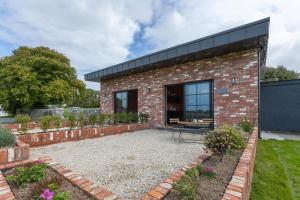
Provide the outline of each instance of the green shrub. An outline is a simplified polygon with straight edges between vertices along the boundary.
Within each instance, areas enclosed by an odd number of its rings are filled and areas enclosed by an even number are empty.
[[[115,118],[116,120],[116,115],[114,114],[106,114],[106,118],[107,124],[111,124],[110,125],[115,123],[116,122]]]
[[[15,135],[11,134],[8,130],[1,127],[0,128],[0,148],[3,147],[10,146],[14,146],[15,144],[16,138],[15,140]]]
[[[40,117],[39,122],[42,130],[45,132],[50,128],[52,120],[53,120],[52,116],[48,115],[47,115]]]
[[[21,124],[21,131],[24,133],[26,133],[28,129],[28,124],[31,120],[30,116],[26,114],[20,114],[16,116],[16,122]]]
[[[35,183],[41,181],[45,176],[46,175],[45,170],[47,166],[45,163],[38,163],[36,164],[31,165],[33,166],[18,167],[13,175],[11,175],[7,176],[7,181],[11,182],[15,182],[17,186],[22,186],[26,184],[33,183]]]
[[[128,123],[128,114],[125,112],[121,112],[123,113],[119,113],[120,121],[120,123]]]
[[[245,141],[239,130],[234,127],[229,125],[222,125],[220,129],[224,130],[229,135],[231,139],[231,149],[239,149],[245,146]]]
[[[248,132],[252,132],[253,128],[253,124],[248,120],[245,118],[240,122],[239,126],[242,128],[243,131]]]
[[[52,120],[57,130],[58,131],[61,126],[61,122],[62,120],[60,116],[58,115],[56,115],[52,117]]]
[[[195,200],[197,196],[197,187],[198,189],[197,178],[199,177],[199,173],[198,168],[193,168],[191,169],[186,171],[185,173],[186,174],[182,176],[181,179],[173,184],[173,190],[178,196],[179,194],[180,199],[185,200]]]
[[[204,143],[205,147],[210,150],[215,154],[221,157],[221,161],[223,157],[229,150],[233,149],[237,149],[243,147],[244,141],[244,140],[240,133],[233,127],[226,125],[220,128],[213,131],[210,131],[206,137],[205,136]]]
[[[102,113],[99,115],[99,124],[100,126],[104,126],[104,125],[106,121],[106,115]]]
[[[139,117],[140,122],[145,123],[143,122],[148,122],[149,116],[147,113],[140,113],[138,117]]]
[[[90,125],[95,126],[97,121],[97,115],[94,113],[93,113],[89,115],[89,121]]]
[[[138,114],[136,113],[129,112],[128,115],[128,123],[137,123],[138,121]]]
[[[76,118],[74,114],[70,113],[68,116],[68,119],[70,130],[76,126]]]
[[[78,122],[79,124],[81,129],[85,128],[84,127],[85,117],[83,112],[80,112],[78,118]]]
[[[66,119],[70,118],[69,117],[70,113],[68,109],[69,108],[64,108],[63,117]]]

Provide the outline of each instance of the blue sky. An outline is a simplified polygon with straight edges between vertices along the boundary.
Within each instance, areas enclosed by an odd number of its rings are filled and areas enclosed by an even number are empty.
[[[254,0],[250,1],[227,0],[223,1],[212,0],[208,1],[198,0],[166,0],[162,1],[156,0],[92,0],[80,1],[58,0],[28,0],[24,1],[16,0],[0,0],[0,57],[10,55],[12,50],[23,45],[34,47],[39,46],[48,46],[66,55],[71,61],[72,66],[76,67],[79,78],[83,79],[83,74],[99,69],[158,50],[195,39],[246,23],[270,16],[271,20],[269,44],[267,60],[267,65],[284,65],[291,69],[300,71],[300,19],[298,15],[300,4],[299,0],[271,1]],[[99,90],[99,84],[86,82],[87,86]]]

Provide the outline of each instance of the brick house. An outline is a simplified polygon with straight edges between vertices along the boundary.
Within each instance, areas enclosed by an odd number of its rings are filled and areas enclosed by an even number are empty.
[[[192,120],[206,118],[213,118],[215,128],[224,123],[237,124],[244,116],[258,125],[259,101],[259,89],[260,85],[259,78],[260,70],[265,66],[267,49],[270,19],[267,18],[241,26],[202,38],[128,61],[84,75],[86,81],[101,82],[100,96],[101,106],[101,112],[107,113],[124,112],[133,112],[148,113],[152,124],[156,126],[163,126],[169,123],[170,118],[180,118],[180,120]]]

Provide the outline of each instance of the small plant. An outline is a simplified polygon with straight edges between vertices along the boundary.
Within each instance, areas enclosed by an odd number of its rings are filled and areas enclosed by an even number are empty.
[[[14,145],[16,140],[15,135],[11,134],[8,130],[1,127],[0,128],[0,148],[3,147],[9,146],[13,146]]]
[[[215,177],[216,175],[215,171],[210,167],[204,167],[201,172],[201,175],[211,178]]]
[[[95,125],[97,121],[97,115],[94,113],[93,113],[89,115],[89,121],[90,125],[95,126]]]
[[[68,116],[68,119],[70,130],[75,127],[76,123],[76,119],[75,115],[70,113]]]
[[[80,112],[78,117],[78,121],[81,129],[85,128],[84,127],[84,124],[85,120],[84,113],[82,112]]]
[[[180,199],[185,200],[195,200],[197,195],[197,187],[198,189],[197,178],[199,177],[199,173],[198,168],[193,168],[191,169],[186,171],[185,173],[177,183],[176,181],[173,185],[173,189],[176,194],[179,195]]]
[[[245,118],[240,122],[239,126],[243,129],[242,130],[249,133],[250,132],[252,132],[253,128],[253,124],[248,120]]]
[[[64,108],[64,110],[63,115],[64,119],[68,119],[70,114],[69,110],[67,109],[69,108]]]
[[[109,123],[110,125],[115,123],[116,122],[115,118],[116,120],[117,113],[116,115],[112,114],[106,114],[107,121],[108,125]]]
[[[58,131],[61,126],[61,122],[62,120],[60,116],[58,115],[56,115],[52,117],[52,120],[55,126],[55,127],[57,130]]]
[[[120,122],[121,123],[128,123],[128,114],[125,112],[121,112],[123,113],[119,113],[119,114],[120,120],[119,118]]]
[[[210,150],[215,154],[219,156],[220,156],[220,158],[221,162],[223,157],[229,150],[234,149],[238,149],[244,146],[244,140],[240,133],[233,127],[231,126],[226,125],[224,126],[223,126],[219,129],[212,131],[210,131],[208,135],[205,137],[204,142],[205,147]]]
[[[100,126],[104,126],[104,125],[106,121],[106,115],[102,113],[99,115],[99,124]]]
[[[50,128],[52,120],[53,120],[52,116],[48,115],[46,115],[41,117],[40,116],[39,122],[41,127],[44,132],[45,132]]]
[[[44,172],[47,166],[45,163],[41,162],[37,162],[31,166],[30,165],[28,166],[20,167],[16,168],[16,171],[14,175],[11,175],[7,176],[7,181],[11,182],[15,182],[17,186],[22,186],[25,184],[31,183],[35,183],[40,181],[45,177],[46,173]]]
[[[140,113],[139,115],[139,119],[141,123],[148,122],[149,116],[147,113]]]
[[[70,199],[70,194],[67,192],[62,192],[58,190],[61,185],[62,185],[63,180],[64,179],[58,176],[55,176],[49,179],[44,179],[41,181],[34,187],[32,197],[33,195],[35,199],[42,199],[49,200],[47,199],[56,200],[66,200]]]
[[[16,122],[21,124],[21,130],[23,133],[27,133],[28,128],[28,124],[31,120],[30,116],[26,114],[20,114],[16,116]]]
[[[127,115],[128,123],[137,123],[138,121],[138,114],[136,113],[129,112]]]

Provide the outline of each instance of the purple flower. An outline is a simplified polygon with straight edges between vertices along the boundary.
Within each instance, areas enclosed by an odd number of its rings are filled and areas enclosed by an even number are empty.
[[[43,164],[45,162],[43,160],[39,159],[35,162],[38,164]]]
[[[40,196],[40,198],[44,199],[45,200],[52,200],[54,196],[54,192],[52,192],[47,188],[48,189],[44,189]]]

